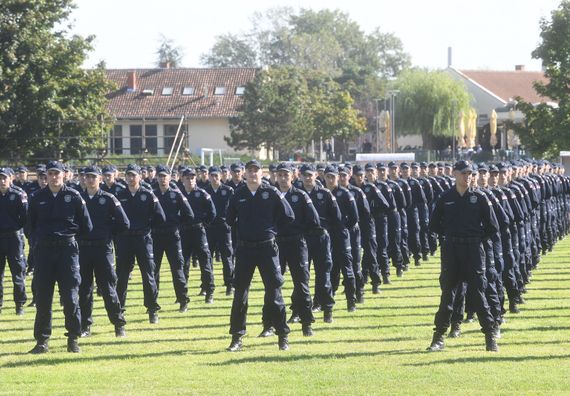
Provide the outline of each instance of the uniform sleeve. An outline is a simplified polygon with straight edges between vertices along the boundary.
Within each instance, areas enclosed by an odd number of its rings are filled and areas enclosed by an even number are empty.
[[[370,205],[366,196],[362,190],[361,190],[357,192],[359,193],[357,194],[361,197],[360,198],[359,202],[361,203],[360,206],[361,210],[359,212],[359,217],[361,221],[363,217],[364,218],[370,218],[371,212]]]
[[[440,235],[444,235],[444,226],[443,222],[444,220],[443,203],[443,199],[439,198],[435,201],[435,206],[432,214],[430,218],[429,227],[430,231]]]
[[[32,198],[29,204],[27,216],[26,221],[24,228],[24,233],[27,238],[30,239],[34,233],[37,221],[37,214],[36,207],[33,199]]]
[[[276,219],[278,227],[282,227],[294,222],[295,218],[294,212],[290,205],[285,198],[281,197],[277,192],[274,192],[275,199],[277,203],[275,211]]]
[[[18,224],[20,229],[24,227],[26,223],[27,217],[28,205],[27,194],[23,193],[19,195],[20,199],[18,207],[18,210],[16,214],[16,220]]]
[[[212,223],[212,222],[216,216],[216,209],[213,201],[208,193],[204,193],[204,203],[205,207],[204,216],[204,220],[203,218],[204,223],[208,224]]]
[[[492,208],[492,204],[485,195],[481,194],[479,197],[479,202],[481,213],[481,219],[484,233],[483,237],[487,239],[491,239],[497,235],[499,231],[499,227],[497,219],[494,212]]]
[[[374,198],[371,203],[373,207],[378,207],[379,209],[382,213],[386,213],[388,212],[390,208],[390,204],[389,204],[387,199],[386,198],[378,188],[374,186],[373,188]]]
[[[226,221],[228,225],[233,226],[236,224],[237,216],[237,208],[238,194],[234,194],[229,201],[228,208],[226,216]]]
[[[152,192],[148,191],[152,198],[152,206],[151,227],[154,228],[159,227],[163,225],[166,221],[166,216],[162,207],[158,199]]]
[[[130,228],[130,222],[123,208],[118,199],[112,196],[112,203],[113,226],[112,228],[114,236]]]
[[[78,193],[77,197],[77,201],[75,218],[78,225],[79,226],[78,235],[86,235],[90,233],[93,229],[93,227],[87,207],[82,197]]]
[[[193,211],[187,199],[182,192],[180,192],[177,187],[176,191],[178,192],[177,194],[180,211],[180,214],[182,219],[182,223],[188,222],[192,222],[194,220],[195,216]]]
[[[348,220],[347,226],[350,230],[351,229],[357,224],[359,219],[358,210],[356,203],[356,201],[350,192],[346,191],[347,199],[347,203],[346,201]]]
[[[404,187],[402,188],[405,200],[405,206],[403,206],[407,209],[412,207],[413,203],[413,197],[411,187],[408,182],[404,182],[403,185]]]
[[[308,194],[303,194],[306,204],[304,207],[304,214],[305,224],[303,225],[305,229],[312,229],[320,227],[320,219],[318,213],[311,200]]]
[[[342,215],[338,203],[329,191],[327,195],[328,204],[327,207],[327,216],[330,224],[335,226],[339,225],[342,221]]]

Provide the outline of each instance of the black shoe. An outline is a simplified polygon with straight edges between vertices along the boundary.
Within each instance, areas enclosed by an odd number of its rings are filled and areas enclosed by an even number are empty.
[[[179,313],[180,311],[180,313],[184,313],[188,311],[188,303],[186,302],[182,302],[184,303],[180,303]]]
[[[347,304],[347,311],[350,312],[355,312],[356,310],[356,305],[355,301],[348,301]]]
[[[198,296],[206,296],[206,291],[202,289],[201,289],[199,293],[198,292]]]
[[[313,336],[314,334],[312,327],[310,323],[303,323],[302,326],[302,330],[303,336],[308,337]]]
[[[399,278],[403,276],[403,272],[402,268],[397,268],[397,273],[396,273]]]
[[[450,338],[456,338],[460,336],[461,334],[461,332],[460,323],[452,323],[450,332],[448,336]]]
[[[468,312],[465,321],[464,319],[464,323],[470,323],[474,322],[474,317],[476,315],[472,312]]]
[[[498,352],[499,350],[496,340],[496,337],[495,330],[494,330],[487,332],[485,335],[486,351],[494,352]]]
[[[380,288],[378,284],[374,284],[373,286],[372,284],[372,293],[375,294],[380,294]]]
[[[510,302],[509,305],[509,312],[512,314],[518,314],[520,313],[520,309],[518,307],[517,303],[513,302]]]
[[[403,271],[406,272],[409,270],[409,264],[404,264],[402,268]]]
[[[387,275],[383,275],[383,283],[386,284],[390,284],[392,283],[390,279],[390,275],[388,273]]]
[[[78,340],[77,338],[73,338],[69,337],[67,341],[67,351],[73,353],[79,353],[80,351],[80,349],[78,344]]]
[[[115,336],[119,338],[126,337],[126,334],[125,329],[123,325],[116,325],[115,328]]]
[[[519,296],[517,303],[520,304],[524,305],[525,303],[526,305],[526,300],[521,296]]]
[[[17,305],[15,311],[17,316],[23,316],[25,312],[24,309],[23,305]],[[0,307],[0,311],[1,313],[1,309]]]
[[[157,324],[159,321],[158,315],[156,311],[152,311],[154,312],[149,312],[149,323],[152,324]]]
[[[33,299],[30,303],[29,305],[28,303],[28,307],[36,307],[36,303]]]
[[[332,311],[333,310],[325,310],[324,313],[324,322],[327,323],[331,323],[333,322]]]
[[[424,253],[422,256],[422,260],[425,261],[429,261],[429,257],[428,253]]]
[[[502,337],[499,325],[497,325],[495,329],[495,337],[496,339],[500,339]]]
[[[284,351],[285,351],[289,350],[289,346],[288,335],[286,334],[282,335],[279,335],[278,338],[278,342],[279,350]]]
[[[226,288],[226,296],[232,296],[234,293],[234,288],[230,286],[229,286],[227,287]]]
[[[318,304],[314,304],[312,308],[312,312],[314,313],[316,312],[320,312],[322,309],[320,305]]]
[[[33,349],[32,349],[27,353],[32,354],[41,354],[49,352],[47,351],[49,350],[47,341],[43,341],[45,342],[39,342],[35,345]]]
[[[213,294],[207,294],[205,297],[205,303],[208,304],[213,304],[214,301]]]
[[[525,293],[527,293],[527,290],[525,286],[523,286],[520,291],[520,292],[524,294]],[[525,284],[527,283],[529,282],[525,282]]]
[[[295,313],[293,313],[290,318],[287,322],[288,324],[299,323],[300,321],[300,316]]]
[[[81,330],[81,335],[80,335],[82,338],[91,336],[90,326],[87,326]],[[71,339],[70,337],[69,339]]]
[[[430,345],[427,349],[427,351],[435,352],[436,351],[440,351],[444,349],[444,339],[443,332],[435,331],[433,335],[432,341]]]
[[[421,263],[419,258],[418,258],[416,259],[415,260],[415,266],[417,267],[421,266]]]
[[[356,303],[361,304],[365,303],[364,302],[364,294],[363,292],[359,292],[358,294],[357,292],[356,299]]]
[[[232,340],[230,344],[226,349],[227,351],[232,352],[236,352],[242,349],[242,336],[240,335],[232,335]]]
[[[269,326],[271,327],[265,327],[259,335],[258,337],[263,338],[269,337],[275,335],[273,327]]]

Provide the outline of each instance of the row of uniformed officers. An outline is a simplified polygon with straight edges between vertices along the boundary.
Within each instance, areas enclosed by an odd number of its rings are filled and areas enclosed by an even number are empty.
[[[260,164],[254,160],[243,166],[200,168],[180,167],[174,179],[171,170],[164,166],[148,169],[129,164],[123,181],[114,166],[83,168],[76,183],[70,168],[56,161],[37,169],[38,180],[28,183],[25,169],[0,168],[0,246],[12,272],[16,312],[21,315],[26,302],[25,273],[34,271],[32,287],[36,312],[34,353],[47,352],[51,328],[51,304],[56,280],[65,314],[69,352],[79,351],[77,338],[90,335],[93,300],[93,273],[117,336],[125,336],[125,311],[128,281],[136,259],[142,275],[145,305],[151,323],[157,322],[160,265],[165,254],[170,266],[175,293],[182,313],[188,309],[187,283],[193,255],[200,264],[201,291],[206,303],[213,303],[214,283],[211,254],[221,257],[226,295],[234,294],[231,316],[231,351],[240,350],[246,329],[248,289],[257,265],[265,287],[262,336],[277,334],[280,349],[288,349],[289,330],[281,287],[288,267],[294,284],[289,323],[301,322],[303,335],[313,335],[314,312],[322,311],[324,321],[330,323],[341,273],[348,312],[364,301],[365,285],[370,281],[373,293],[378,293],[380,283],[390,283],[390,260],[399,278],[412,262],[418,266],[442,246],[442,297],[430,350],[443,349],[443,336],[451,324],[451,336],[459,336],[465,308],[469,319],[476,312],[486,339],[487,350],[497,350],[496,342],[505,311],[504,289],[507,293],[510,312],[517,314],[533,270],[541,258],[568,230],[568,197],[570,185],[561,168],[544,161],[473,165],[464,161],[453,164],[418,163],[314,166],[306,163],[298,168],[284,163],[270,167],[269,177],[263,177]],[[23,257],[23,228],[32,248],[27,260]],[[309,289],[310,262],[314,268],[314,294]]]

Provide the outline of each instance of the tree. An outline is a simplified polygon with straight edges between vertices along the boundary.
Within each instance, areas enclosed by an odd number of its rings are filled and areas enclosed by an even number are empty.
[[[81,157],[106,147],[106,133],[110,127],[110,116],[107,112],[105,95],[113,88],[106,78],[103,64],[92,70],[83,70],[81,66],[90,50],[93,37],[68,36],[64,23],[73,8],[72,0],[3,0],[0,4],[0,147],[0,157],[20,160],[32,157],[69,159]]]
[[[564,0],[556,10],[552,11],[550,20],[542,19],[541,24],[540,44],[532,53],[533,58],[542,60],[548,82],[536,82],[534,86],[537,92],[542,96],[549,99],[553,102],[557,102],[557,106],[547,103],[542,103],[536,106],[519,98],[517,108],[525,114],[524,124],[518,124],[514,127],[523,144],[536,156],[558,157],[560,150],[567,149],[570,145],[570,93],[568,89],[570,85],[570,34],[570,1]]]
[[[183,54],[181,48],[175,45],[172,39],[168,39],[163,35],[161,35],[159,47],[156,52],[157,58],[157,66],[162,68],[164,64],[168,64],[172,68],[180,67],[182,62]]]
[[[225,138],[227,143],[234,148],[256,150],[263,144],[269,151],[275,149],[281,152],[287,152],[307,146],[311,139],[332,137],[345,139],[363,131],[365,121],[353,107],[353,101],[348,92],[343,90],[336,82],[321,73],[312,73],[290,66],[283,66],[269,68],[258,73],[253,81],[246,86],[243,105],[239,109],[239,116],[230,122],[231,135]]]
[[[434,148],[433,142],[435,137],[447,136],[452,137],[457,133],[458,117],[460,112],[468,113],[469,108],[470,96],[462,84],[441,71],[430,71],[418,69],[411,69],[401,73],[394,86],[398,91],[396,102],[396,130],[398,134],[422,134],[423,147],[429,149]]]
[[[212,67],[255,67],[257,63],[257,56],[255,51],[247,40],[231,34],[216,37],[216,42],[210,53],[201,55],[200,60],[202,64],[206,64]]]

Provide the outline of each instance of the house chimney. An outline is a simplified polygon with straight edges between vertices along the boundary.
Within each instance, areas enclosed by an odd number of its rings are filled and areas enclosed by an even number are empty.
[[[171,67],[171,63],[168,61],[161,61],[159,65],[159,67],[165,69],[169,69]]]
[[[452,47],[448,47],[448,62],[447,66],[449,69],[452,65]]]
[[[127,90],[128,92],[132,92],[136,91],[137,87],[137,82],[136,71],[134,70],[130,71],[128,71],[127,82]]]
[[[515,65],[515,71],[525,71],[525,65]]]

